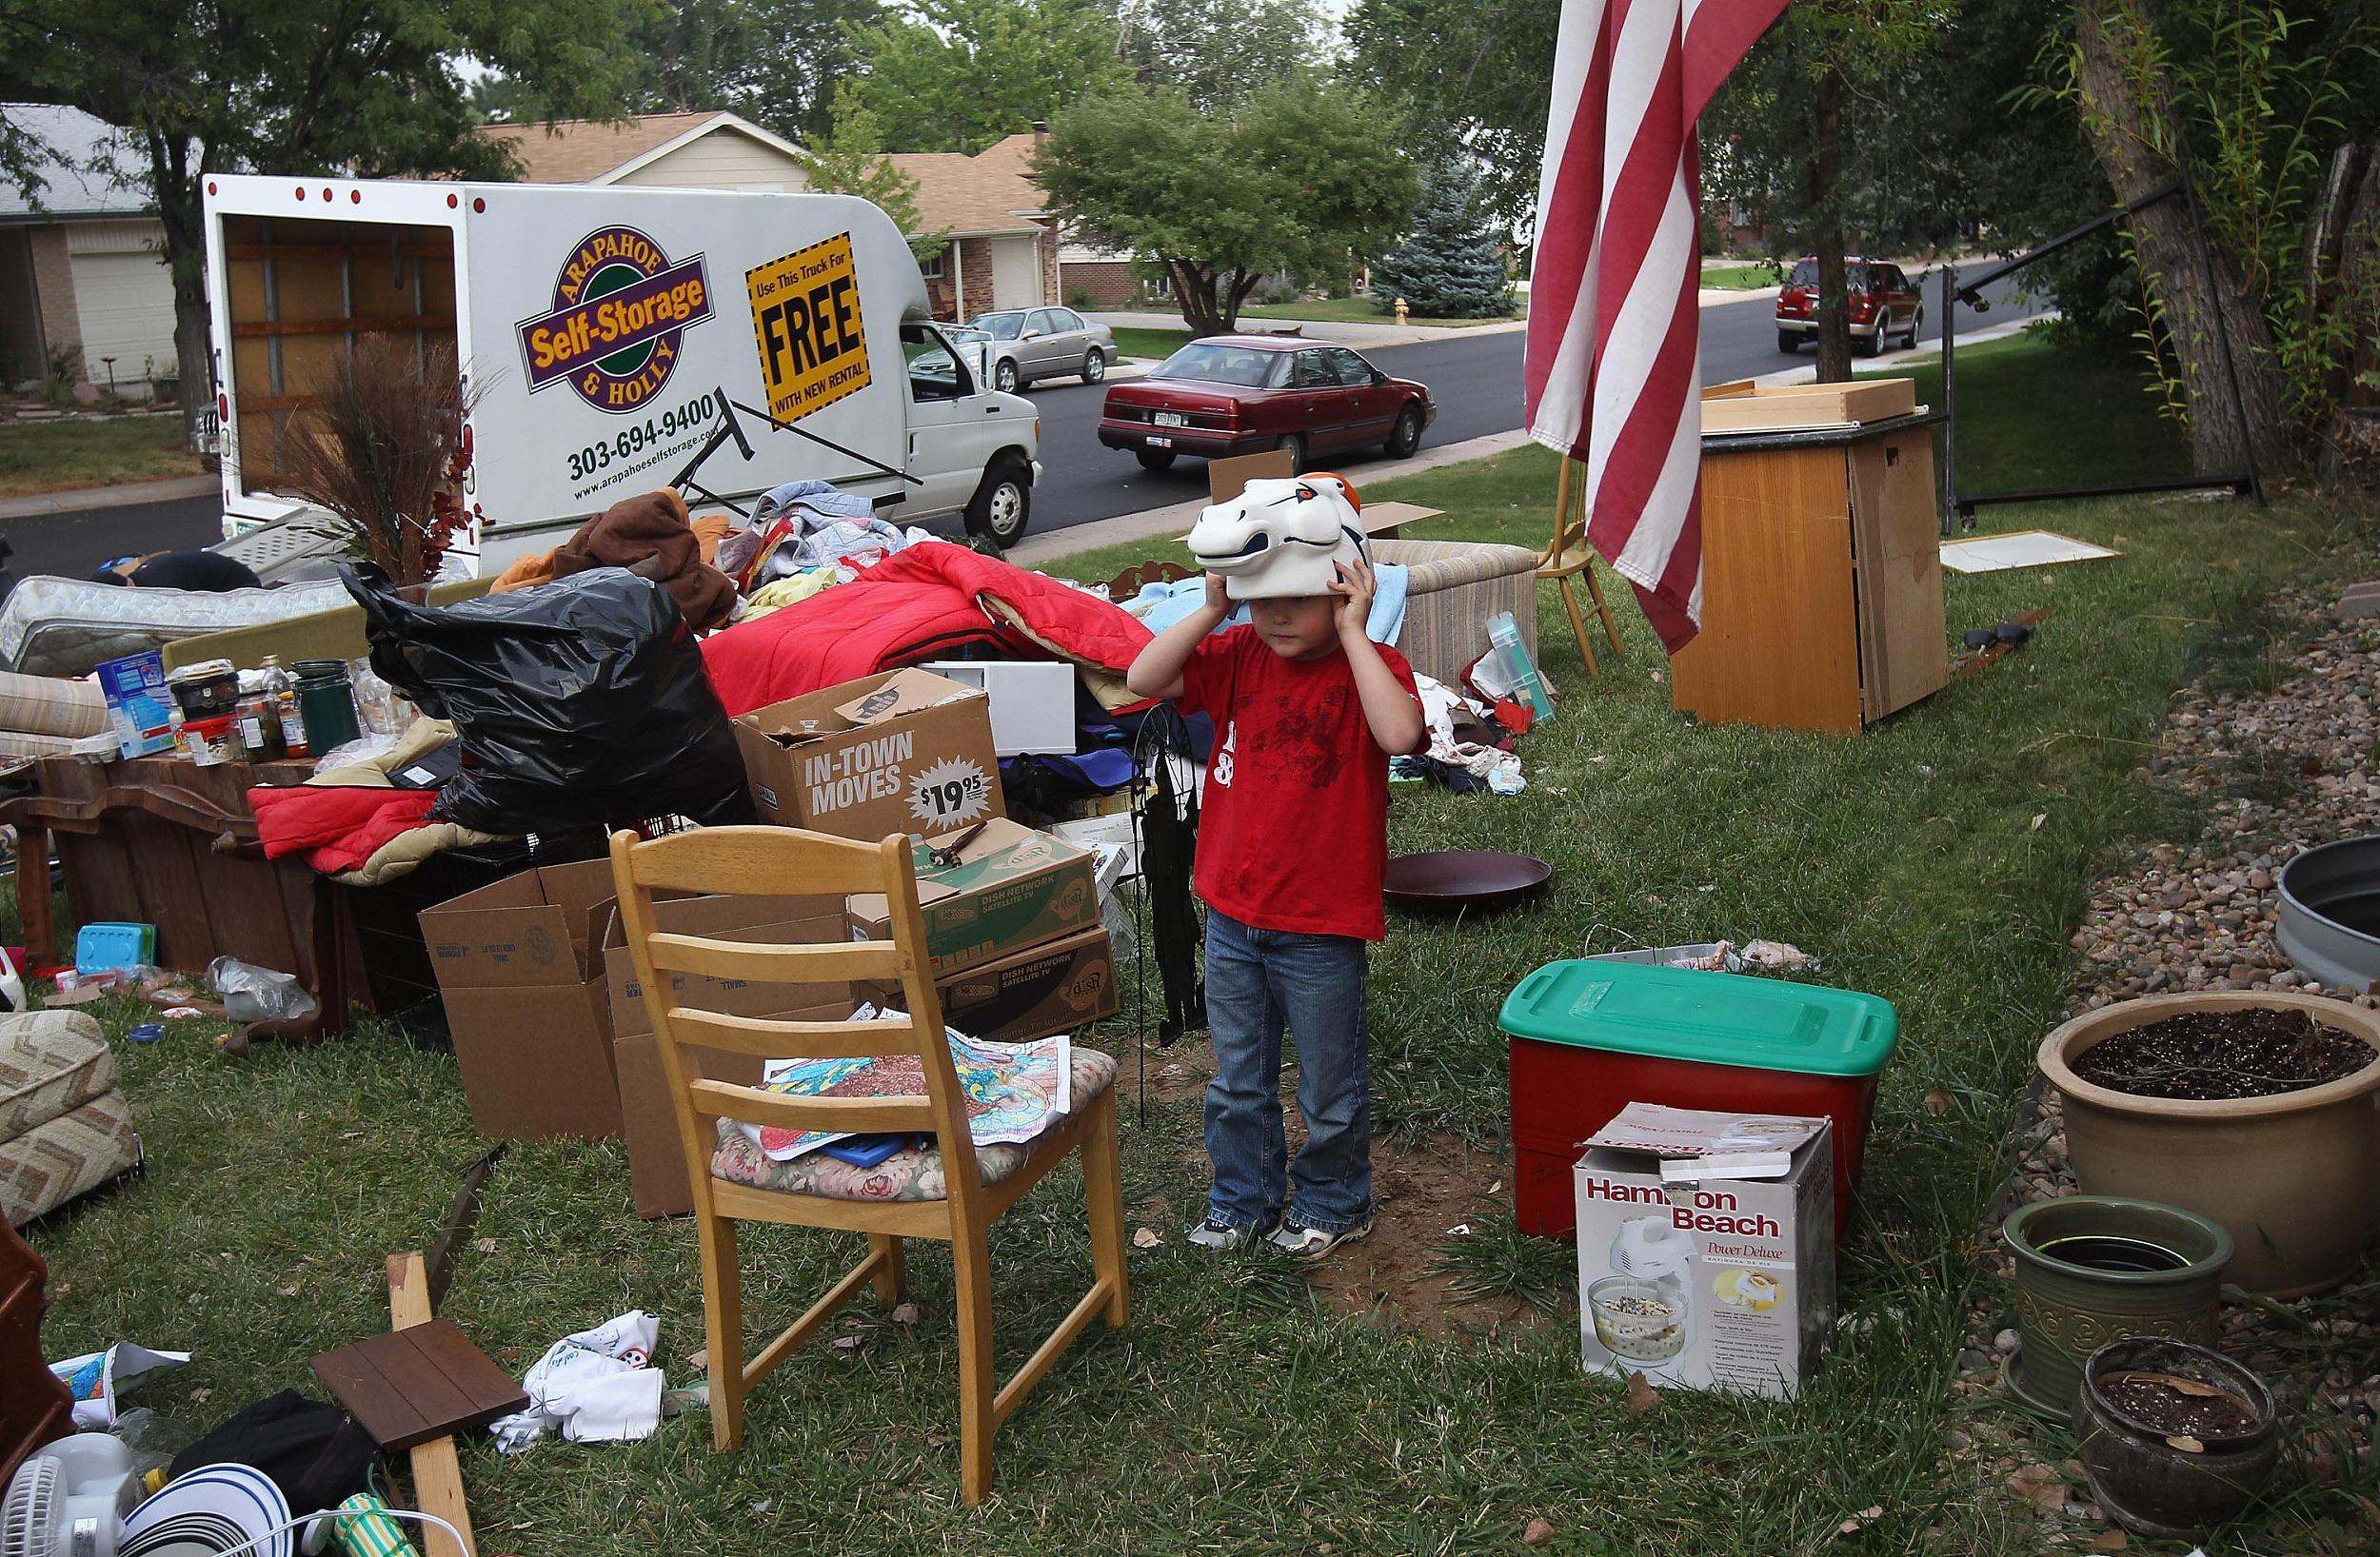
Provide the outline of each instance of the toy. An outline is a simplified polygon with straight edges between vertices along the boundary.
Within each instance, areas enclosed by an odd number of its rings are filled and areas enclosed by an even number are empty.
[[[1194,562],[1204,570],[1225,578],[1227,596],[1234,601],[1327,594],[1340,562],[1369,558],[1359,515],[1359,498],[1350,483],[1336,474],[1317,473],[1310,476],[1252,480],[1237,499],[1206,507],[1186,539]]]

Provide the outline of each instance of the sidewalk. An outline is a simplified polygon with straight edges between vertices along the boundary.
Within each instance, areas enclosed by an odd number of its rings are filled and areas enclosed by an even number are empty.
[[[211,474],[116,485],[82,488],[21,497],[0,499],[0,522],[61,513],[136,505],[210,496],[220,491],[220,479]]]

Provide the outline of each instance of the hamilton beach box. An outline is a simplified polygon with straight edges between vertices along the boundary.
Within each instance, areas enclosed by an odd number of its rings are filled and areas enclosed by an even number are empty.
[[[421,912],[419,924],[439,986],[475,1127],[484,1137],[508,1139],[617,1136],[621,1124],[602,936],[616,893],[608,858],[527,870]]]
[[[918,871],[918,886],[931,968],[938,978],[982,965],[1099,922],[1099,909],[1094,881],[1096,858],[1090,850],[997,818],[959,848],[956,866],[930,865]],[[861,895],[848,899],[850,932],[855,939],[891,939],[886,899],[881,895]],[[927,839],[934,847],[949,847],[966,836],[964,831]]]
[[[869,841],[899,833],[936,834],[1005,814],[986,693],[914,668],[905,668],[823,689],[740,716],[733,721],[754,799],[764,818],[778,823]]]
[[[683,1214],[693,1208],[684,1147],[659,1046],[645,1003],[642,981],[625,948],[624,928],[614,913],[604,938],[624,1138],[629,1159],[633,1206],[641,1217]],[[841,942],[845,936],[844,902],[840,897],[713,896],[656,902],[653,916],[659,931],[767,944]],[[671,974],[672,991],[694,993],[679,1002],[703,1010],[750,1017],[819,1020],[844,1020],[856,1003],[847,983],[788,985]],[[706,1078],[758,1086],[765,1059],[704,1047],[694,1052]]]
[[[937,980],[946,1026],[971,1037],[1015,1043],[1060,1033],[1073,1033],[1118,1011],[1118,990],[1110,936],[1097,926]],[[861,996],[898,1008],[902,998],[898,985],[863,984]]]

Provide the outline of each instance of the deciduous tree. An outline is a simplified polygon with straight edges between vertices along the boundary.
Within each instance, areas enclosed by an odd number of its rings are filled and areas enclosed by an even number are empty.
[[[804,152],[801,160],[812,190],[852,195],[868,200],[886,212],[907,237],[911,250],[921,260],[933,257],[948,246],[946,232],[926,232],[915,203],[920,182],[885,158],[881,128],[854,82],[847,80],[835,89],[829,133],[814,148]]]
[[[1099,0],[906,0],[898,12],[850,32],[852,47],[864,65],[864,100],[882,123],[886,143],[897,151],[978,151],[996,141],[1128,83],[1130,73],[1117,56],[1118,29],[1113,15]]]

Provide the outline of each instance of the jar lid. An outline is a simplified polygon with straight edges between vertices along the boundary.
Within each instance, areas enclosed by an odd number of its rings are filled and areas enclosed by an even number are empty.
[[[323,678],[345,677],[347,673],[347,662],[339,660],[320,659],[296,660],[294,668],[298,675],[308,678]]]

